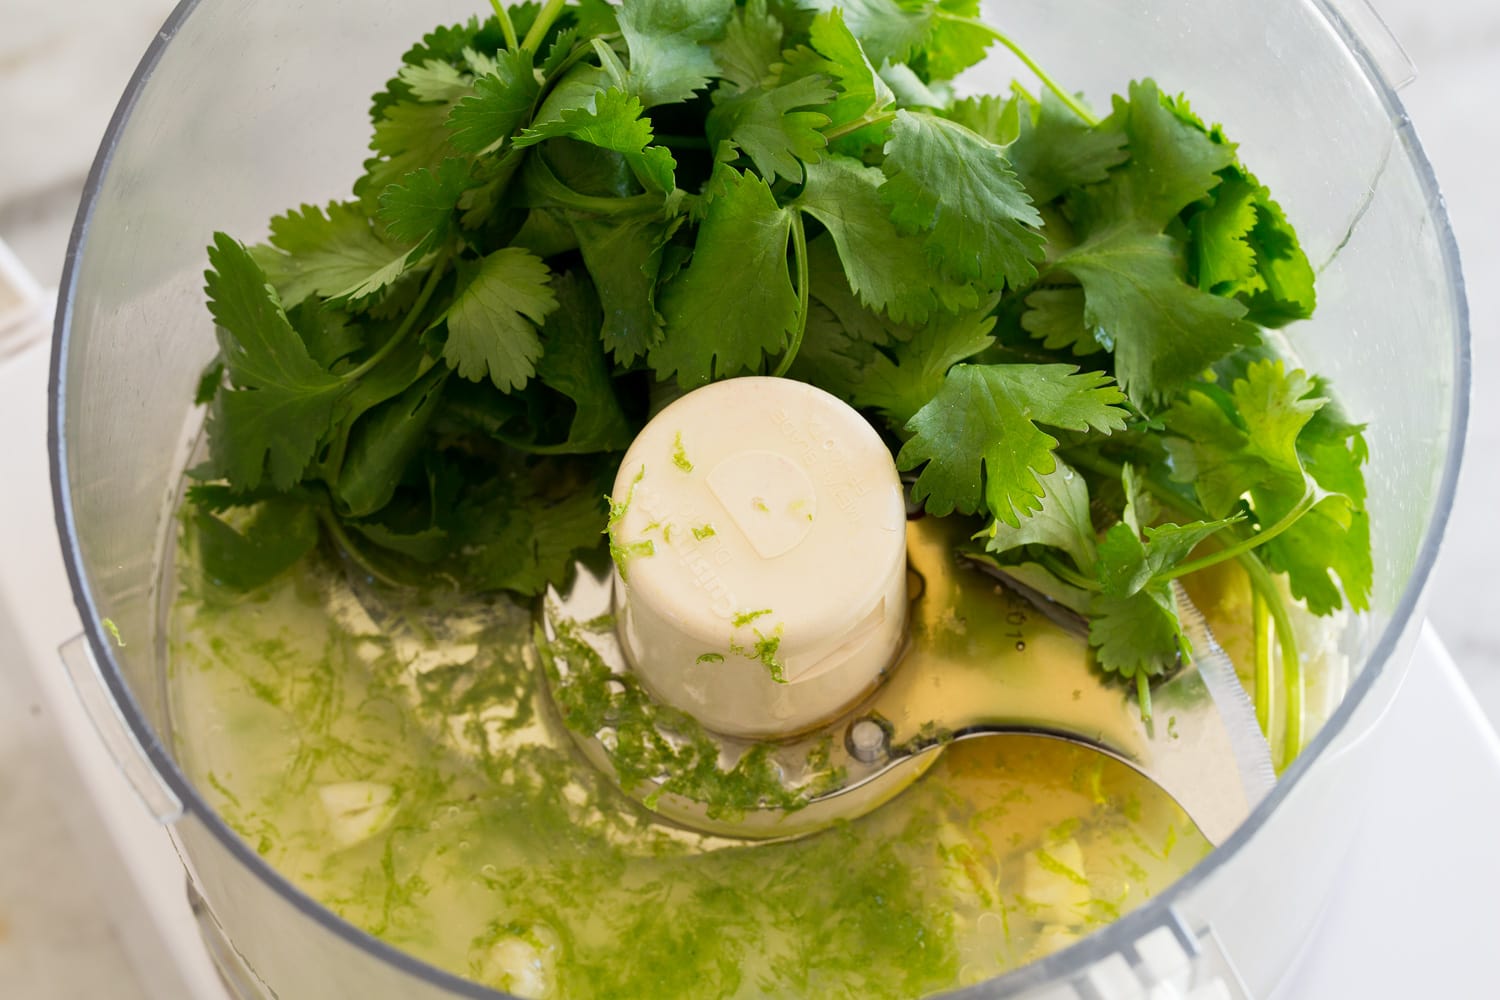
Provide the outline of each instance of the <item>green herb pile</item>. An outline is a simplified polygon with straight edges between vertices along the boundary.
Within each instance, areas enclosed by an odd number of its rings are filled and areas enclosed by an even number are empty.
[[[760,372],[810,381],[853,403],[887,434],[917,501],[932,515],[973,515],[983,559],[1088,617],[1100,667],[1145,686],[1187,652],[1170,581],[1228,558],[1243,564],[1293,682],[1299,657],[1277,574],[1314,614],[1366,607],[1372,576],[1362,472],[1364,441],[1318,380],[1276,356],[1261,333],[1313,313],[1313,273],[1283,212],[1222,134],[1149,80],[1132,84],[1101,119],[1050,78],[1006,36],[980,22],[971,0],[623,0],[517,4],[425,36],[372,104],[372,154],[348,201],[303,206],[271,220],[269,243],[247,247],[221,232],[209,249],[207,292],[222,351],[201,384],[211,452],[190,495],[206,570],[229,589],[253,589],[305,555],[323,536],[378,579],[535,595],[602,544],[606,489],[633,434],[670,399],[712,380]],[[998,43],[1021,57],[1042,86],[962,98],[950,81]]]

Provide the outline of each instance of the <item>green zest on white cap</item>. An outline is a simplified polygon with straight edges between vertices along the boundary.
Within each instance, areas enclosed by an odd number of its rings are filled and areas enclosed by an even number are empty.
[[[813,386],[785,379],[748,377],[711,384],[679,399],[646,425],[627,453],[616,481],[610,531],[616,562],[616,606],[620,637],[634,670],[660,700],[690,713],[712,731],[750,737],[786,735],[807,729],[849,705],[871,688],[898,651],[906,619],[905,509],[902,488],[888,448],[864,418],[839,399]]]

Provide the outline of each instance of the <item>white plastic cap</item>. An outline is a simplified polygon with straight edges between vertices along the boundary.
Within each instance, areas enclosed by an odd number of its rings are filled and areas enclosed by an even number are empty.
[[[846,403],[815,387],[781,378],[748,377],[711,384],[685,395],[658,414],[631,444],[616,480],[610,530],[616,561],[616,608],[619,636],[635,671],[656,697],[695,716],[705,726],[722,734],[755,737],[790,735],[818,725],[869,691],[900,646],[907,613],[904,498],[891,454],[872,427]]]

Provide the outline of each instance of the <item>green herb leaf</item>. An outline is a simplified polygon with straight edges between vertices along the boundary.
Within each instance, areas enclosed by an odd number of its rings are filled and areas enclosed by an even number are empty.
[[[208,425],[213,463],[237,490],[251,490],[267,479],[279,490],[289,489],[300,478],[329,425],[332,412],[346,385],[312,360],[260,268],[246,249],[224,233],[217,233],[208,253],[211,269],[205,274],[210,313],[220,328],[220,345],[232,388],[218,394]]]
[[[938,394],[906,425],[913,436],[899,452],[897,466],[905,471],[924,466],[912,489],[913,498],[939,517],[958,511],[970,515],[987,509],[995,518],[1015,527],[1026,512],[1040,509],[1044,489],[1036,476],[1054,471],[1057,441],[1037,425],[1105,433],[1125,427],[1124,397],[1101,372],[1080,373],[1068,365],[960,365],[949,371]]]
[[[903,343],[897,343],[888,354],[876,352],[864,367],[852,397],[857,406],[879,409],[894,425],[903,426],[942,389],[947,374],[952,366],[975,356],[993,344],[994,340],[990,333],[996,323],[992,313],[999,296],[993,296],[977,309],[960,314],[940,313]]]
[[[662,249],[672,231],[670,225],[647,218],[636,218],[611,222],[577,214],[572,223],[585,264],[593,278],[604,312],[604,321],[601,336],[605,347],[621,365],[628,365],[651,350],[659,341],[663,323],[656,309],[656,280],[661,271]]]
[[[682,102],[704,87],[718,71],[711,48],[703,44],[723,36],[735,5],[734,0],[633,0],[618,11],[620,29],[630,53],[629,85],[646,107]]]
[[[550,138],[567,137],[592,145],[622,153],[639,153],[653,141],[652,123],[642,117],[643,109],[638,99],[617,89],[612,88],[598,93],[591,105],[561,110],[557,118],[538,122],[523,131],[513,143],[518,147],[531,146]]]
[[[315,513],[300,497],[274,497],[235,512],[232,521],[217,516],[204,506],[195,506],[191,520],[203,573],[214,583],[234,591],[249,592],[269,582],[295,564],[318,543],[318,528]]]
[[[1137,591],[1126,598],[1096,594],[1090,605],[1090,640],[1101,668],[1129,679],[1141,674],[1159,676],[1191,654],[1191,647],[1181,628],[1175,599],[1169,586],[1159,585]]]
[[[881,170],[842,156],[826,156],[816,164],[806,165],[806,185],[793,204],[825,226],[834,241],[850,288],[870,307],[887,312],[895,321],[925,322],[936,309],[957,312],[974,309],[981,299],[973,284],[953,281],[941,274],[928,259],[922,236],[905,236],[896,228],[878,191],[885,178]]]
[[[1113,350],[1117,376],[1134,402],[1142,406],[1175,390],[1239,347],[1259,342],[1258,332],[1244,319],[1245,309],[1239,303],[1200,291],[1186,283],[1177,247],[1172,238],[1122,226],[1102,231],[1059,258],[1055,265],[1077,279],[1084,288],[1086,327],[1098,343]]]
[[[587,279],[570,272],[553,280],[550,286],[558,304],[542,328],[545,350],[536,367],[537,378],[552,389],[570,398],[576,408],[565,442],[546,448],[549,453],[585,453],[599,451],[623,451],[630,443],[634,432],[617,399],[600,335],[603,320],[598,299]]]
[[[341,516],[357,518],[371,515],[389,503],[405,470],[417,456],[428,426],[439,402],[448,372],[441,366],[436,366],[396,398],[380,404],[359,419],[352,429],[346,458],[342,464],[333,491]]]
[[[1077,567],[1086,575],[1092,575],[1097,557],[1095,535],[1090,514],[1088,486],[1083,477],[1059,459],[1053,470],[1038,477],[1042,490],[1040,507],[1014,525],[998,520],[992,521],[988,530],[987,551],[1001,554],[1030,545],[1041,545],[1059,549],[1069,555]]]
[[[459,200],[471,183],[470,163],[458,157],[445,160],[436,172],[421,167],[407,175],[400,184],[391,186],[380,197],[379,219],[384,223],[391,238],[404,243],[418,245],[411,256],[418,256],[439,246],[451,230]]]
[[[774,78],[773,66],[781,61],[783,32],[781,21],[769,14],[766,0],[748,0],[743,6],[736,9],[728,22],[723,39],[712,44],[711,48],[719,68],[719,76],[741,91],[767,86]]]
[[[497,58],[494,71],[475,80],[472,95],[458,102],[446,117],[452,147],[460,151],[474,154],[489,153],[499,149],[531,113],[540,90],[529,52],[519,51],[501,53]]]
[[[1283,498],[1282,507],[1291,508],[1306,490],[1306,478],[1296,444],[1301,431],[1326,401],[1316,396],[1313,384],[1301,370],[1288,372],[1281,361],[1266,360],[1250,365],[1245,378],[1234,381],[1228,399],[1196,388],[1172,405],[1165,418],[1175,479],[1192,484],[1205,510],[1214,517],[1226,516],[1245,494],[1253,490],[1268,490]]]
[[[550,274],[547,265],[528,251],[512,247],[496,251],[476,263],[458,261],[460,289],[445,314],[448,335],[441,354],[462,378],[477,381],[488,376],[500,390],[508,391],[522,387],[532,377],[542,346],[536,328],[557,306],[557,299],[548,285]]]
[[[714,183],[719,192],[708,204],[707,213],[699,229],[690,266],[662,289],[660,303],[665,322],[664,337],[648,357],[659,378],[674,374],[683,388],[696,387],[716,378],[758,368],[764,354],[781,352],[797,317],[798,301],[788,272],[787,253],[792,211],[778,206],[765,180],[721,166],[716,172]],[[727,301],[736,305],[726,312]]]
[[[1037,276],[1033,261],[1041,257],[1043,240],[1038,230],[1042,220],[1007,163],[1001,149],[960,124],[928,114],[898,111],[889,134],[882,167],[887,179],[879,192],[898,228],[907,233],[926,232],[925,250],[951,278],[965,282],[974,281],[994,290],[1026,284]]]
[[[401,272],[390,273],[384,269],[395,260],[405,261],[407,250],[390,245],[378,235],[368,216],[358,204],[333,202],[325,209],[309,204],[270,220],[270,248],[260,247],[251,251],[277,290],[284,305],[290,310],[314,294],[326,297],[341,296],[352,288],[364,288],[378,274],[376,287],[366,289],[365,295],[393,282]]]
[[[706,127],[710,142],[715,148],[727,142],[743,150],[763,178],[773,182],[778,175],[793,183],[802,183],[804,164],[818,161],[827,141],[819,130],[829,124],[829,118],[819,111],[798,111],[792,109],[824,104],[834,97],[822,77],[806,77],[769,90],[754,89],[722,98],[707,118]]]
[[[1086,317],[1086,303],[1083,289],[1076,287],[1038,289],[1026,297],[1027,311],[1022,314],[1020,323],[1027,332],[1042,340],[1043,346],[1049,350],[1068,350],[1076,356],[1084,356],[1105,351],[1089,329]]]
[[[1126,162],[1132,154],[1126,149],[1127,135],[1117,120],[1109,120],[1091,128],[1050,92],[1044,92],[1039,103],[1028,103],[1025,112],[1019,115],[1019,133],[1008,152],[1015,169],[1031,197],[1039,204],[1049,202],[1072,189],[1103,182],[1109,177],[1110,170]]]

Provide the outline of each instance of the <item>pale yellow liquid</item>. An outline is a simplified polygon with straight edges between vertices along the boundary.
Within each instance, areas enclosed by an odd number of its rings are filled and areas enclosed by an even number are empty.
[[[436,599],[380,607],[380,628],[365,613],[334,566],[311,560],[252,598],[225,605],[199,593],[188,552],[178,567],[189,586],[172,614],[171,683],[176,737],[184,765],[229,823],[280,872],[345,919],[442,968],[527,995],[557,997],[915,997],[989,978],[1071,942],[1147,901],[1201,859],[1209,848],[1173,802],[1134,772],[1086,749],[1035,737],[996,737],[955,744],[915,787],[867,817],[794,842],[756,845],[704,837],[661,825],[581,758],[551,706],[529,645],[529,616],[508,604]],[[369,797],[370,808],[337,814],[350,795]]]

